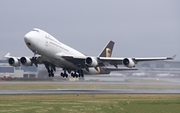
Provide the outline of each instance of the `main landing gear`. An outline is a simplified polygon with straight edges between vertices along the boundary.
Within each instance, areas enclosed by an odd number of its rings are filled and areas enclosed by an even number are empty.
[[[63,74],[62,72],[61,75],[64,79],[65,76],[67,79],[68,75],[66,72],[66,71],[65,69]]]
[[[80,77],[84,77],[84,75],[83,70],[76,70],[78,71],[71,72],[71,75],[74,79],[76,76],[76,78]],[[68,75],[66,72],[66,71],[65,69],[63,74],[62,72],[61,75],[64,79],[65,76],[67,79]]]
[[[76,70],[74,71],[66,69],[62,69],[65,71],[60,74],[63,78],[67,77],[66,78],[68,77],[68,72],[70,74],[71,72],[71,76],[74,78],[77,77],[75,78],[82,77],[83,78],[84,77],[84,73],[82,69]],[[44,63],[46,68],[48,72],[48,76],[50,77],[54,77],[54,71],[56,71],[56,69],[54,65],[48,63]]]

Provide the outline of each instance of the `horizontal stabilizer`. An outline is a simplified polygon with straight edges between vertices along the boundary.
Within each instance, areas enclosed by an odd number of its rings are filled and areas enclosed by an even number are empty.
[[[10,53],[8,53],[3,57],[8,58],[10,58],[10,56],[11,58]]]
[[[173,57],[169,57],[166,59],[175,60],[173,59],[177,56],[175,55],[171,56]]]

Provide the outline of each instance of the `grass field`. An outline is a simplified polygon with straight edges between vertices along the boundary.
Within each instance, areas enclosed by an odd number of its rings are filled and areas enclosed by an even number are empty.
[[[101,95],[87,95],[84,94],[80,95],[75,95],[71,94],[73,95],[0,95],[0,112],[3,113],[180,113],[180,95],[176,94],[144,94],[146,95],[140,94],[131,94],[109,95],[105,95],[107,94]]]

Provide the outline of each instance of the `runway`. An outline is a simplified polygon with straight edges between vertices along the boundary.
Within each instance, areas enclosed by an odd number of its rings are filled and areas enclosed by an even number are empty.
[[[40,94],[180,94],[180,90],[135,90],[131,89],[121,90],[68,90],[70,89],[64,90],[64,89],[62,90],[0,90],[0,95],[23,95]]]
[[[120,82],[114,81],[116,82],[111,81],[107,82],[100,82],[102,81],[96,82],[85,82],[87,81],[79,82],[57,82],[59,81],[51,82],[48,81],[44,82],[36,82],[38,81],[32,82],[23,82],[19,81],[7,82],[0,82],[0,95],[20,95],[41,94],[180,94],[180,79],[169,79],[165,78],[156,80],[156,78],[125,78],[125,80]]]

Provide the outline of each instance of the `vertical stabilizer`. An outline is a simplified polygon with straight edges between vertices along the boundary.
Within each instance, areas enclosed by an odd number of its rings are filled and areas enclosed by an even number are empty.
[[[107,45],[102,51],[99,55],[99,57],[111,57],[114,45],[114,42],[112,41],[110,41]]]

